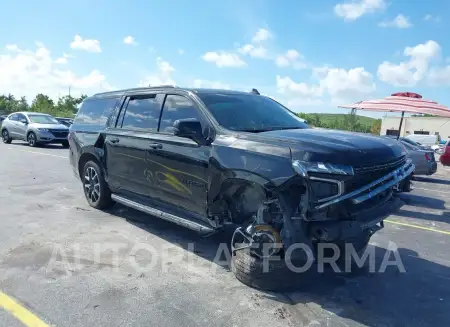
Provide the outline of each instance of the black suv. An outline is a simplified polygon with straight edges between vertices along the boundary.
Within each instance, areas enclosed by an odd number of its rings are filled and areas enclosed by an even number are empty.
[[[98,94],[85,99],[70,129],[70,161],[76,174],[80,177],[87,200],[93,208],[104,209],[116,202],[203,233],[210,233],[231,225],[236,227],[231,242],[233,253],[233,269],[239,280],[254,286],[267,287],[270,278],[261,274],[263,259],[274,255],[283,257],[291,246],[301,243],[309,246],[317,256],[317,243],[335,243],[344,251],[344,244],[353,243],[359,252],[364,250],[372,234],[383,227],[383,219],[400,206],[395,193],[410,190],[410,177],[415,167],[406,156],[406,151],[396,140],[364,134],[311,128],[292,112],[277,102],[256,92],[242,92],[223,90],[191,89],[163,86],[147,88],[138,88]]]

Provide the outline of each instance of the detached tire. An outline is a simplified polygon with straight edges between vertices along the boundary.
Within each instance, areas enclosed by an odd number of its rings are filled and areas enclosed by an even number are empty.
[[[269,260],[267,259],[261,259],[251,255],[248,249],[237,250],[233,256],[231,265],[233,273],[239,281],[248,286],[258,289],[269,291],[281,291],[291,289],[298,286],[301,279],[307,273],[296,273],[290,270],[283,258]]]
[[[82,180],[84,193],[87,200],[90,206],[97,209],[106,209],[112,206],[114,202],[111,198],[111,192],[105,180],[103,171],[96,162],[92,161],[88,161],[85,165],[83,169],[83,175],[81,176]]]

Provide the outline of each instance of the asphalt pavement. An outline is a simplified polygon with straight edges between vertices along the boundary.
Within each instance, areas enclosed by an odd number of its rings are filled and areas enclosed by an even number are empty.
[[[68,150],[61,147],[30,148],[19,141],[10,145],[0,144],[0,307],[6,308],[3,294],[17,301],[17,305],[0,311],[0,326],[31,326],[32,320],[12,310],[20,306],[46,326],[345,326],[450,326],[450,255],[448,250],[450,237],[450,169],[439,166],[438,173],[430,177],[417,177],[413,193],[401,195],[405,205],[386,222],[385,227],[373,237],[370,246],[376,255],[376,273],[363,268],[350,275],[327,272],[310,279],[300,288],[284,293],[263,292],[247,287],[236,280],[227,263],[225,250],[221,248],[222,236],[203,238],[195,233],[119,205],[106,212],[97,211],[87,205],[82,192],[81,183],[73,176],[68,160]],[[384,272],[379,272],[387,255],[394,260],[397,253],[406,272],[401,272],[397,266],[387,266]],[[218,248],[225,254],[217,258]]]

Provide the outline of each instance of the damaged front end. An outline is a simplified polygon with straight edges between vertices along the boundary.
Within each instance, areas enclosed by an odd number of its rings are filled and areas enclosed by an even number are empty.
[[[281,188],[271,193],[269,199],[260,207],[251,225],[237,229],[233,237],[233,249],[237,251],[241,246],[254,248],[253,253],[261,257],[284,251],[294,244],[303,244],[314,250],[314,244],[322,242],[340,243],[351,242],[363,236],[368,238],[376,232],[384,227],[383,220],[398,209],[401,205],[401,201],[394,195],[398,192],[407,192],[411,190],[411,177],[415,167],[410,159],[404,156],[390,162],[361,166],[351,166],[302,162],[298,160],[293,160],[292,167],[297,174]]]

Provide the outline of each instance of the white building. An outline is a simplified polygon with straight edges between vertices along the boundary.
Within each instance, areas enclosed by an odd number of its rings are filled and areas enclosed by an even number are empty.
[[[400,132],[400,136],[406,136],[411,134],[432,135],[439,135],[442,140],[448,140],[450,137],[450,118],[434,117],[404,117],[402,127]],[[398,132],[401,117],[393,117],[387,116],[382,118],[382,122],[380,135],[398,135],[399,131]]]

